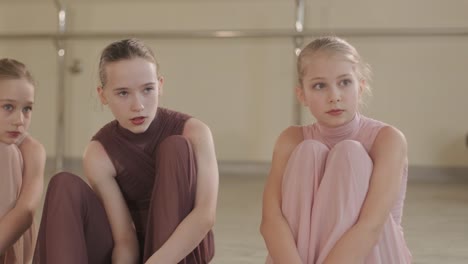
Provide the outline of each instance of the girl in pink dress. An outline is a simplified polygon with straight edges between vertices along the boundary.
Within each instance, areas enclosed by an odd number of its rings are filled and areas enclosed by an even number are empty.
[[[43,178],[45,162],[45,152],[43,146],[26,132],[30,124],[34,99],[34,87],[32,78],[24,64],[12,59],[0,59],[0,196],[0,264],[17,264],[30,263],[34,247],[34,231],[33,218],[41,198],[43,187]]]
[[[275,145],[271,169],[264,191],[261,231],[269,252],[267,263],[346,264],[362,263],[371,264],[405,264],[411,262],[411,256],[404,239],[401,222],[407,177],[407,145],[404,135],[396,128],[359,114],[360,97],[368,88],[369,68],[362,60],[354,47],[339,37],[322,37],[313,41],[304,48],[299,56],[297,65],[299,82],[296,92],[298,100],[309,109],[317,122],[306,126],[292,126],[283,131]]]

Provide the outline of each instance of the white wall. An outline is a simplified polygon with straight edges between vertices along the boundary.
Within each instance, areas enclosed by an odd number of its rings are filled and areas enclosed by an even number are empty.
[[[209,124],[214,134],[219,160],[269,161],[273,145],[280,131],[293,122],[295,70],[292,40],[287,38],[245,39],[144,39],[155,51],[166,79],[164,94],[162,100],[164,106],[190,113]],[[468,122],[466,117],[468,92],[464,78],[468,63],[468,37],[348,37],[373,68],[373,97],[364,113],[399,127],[408,138],[410,164],[428,166],[468,166],[468,151],[464,146],[465,135],[468,131]],[[258,29],[292,29],[294,22],[294,1],[264,0],[238,1],[107,1],[68,1],[69,30],[79,32],[135,32],[170,30]],[[431,0],[405,1],[370,1],[370,0],[307,1],[306,28],[312,29],[341,28],[432,28],[457,27],[468,28],[468,17],[464,14],[468,7],[468,2]],[[100,52],[112,39],[68,41],[68,66],[75,59],[80,59],[84,71],[76,75],[68,73],[66,81],[66,153],[68,157],[79,157],[90,137],[112,117],[107,110],[101,110],[94,92],[97,81],[97,65]],[[54,44],[47,40],[1,40],[0,45],[0,56],[13,56],[27,63],[38,81],[37,98],[31,132],[45,144],[48,154],[53,157],[55,149],[57,70]],[[56,31],[55,10],[51,0],[15,2],[0,0],[0,32],[52,32]],[[311,120],[303,110],[303,123]]]

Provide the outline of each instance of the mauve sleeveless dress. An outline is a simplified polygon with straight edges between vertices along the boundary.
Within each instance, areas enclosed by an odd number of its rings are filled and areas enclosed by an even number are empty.
[[[190,213],[194,206],[197,180],[196,159],[190,143],[182,134],[185,123],[190,117],[184,114],[159,107],[155,119],[144,133],[135,134],[121,127],[116,120],[104,126],[92,139],[101,142],[117,172],[116,179],[128,207],[134,223],[140,247],[141,264],[164,244],[181,221]],[[68,173],[61,173],[53,177],[49,185],[33,263],[53,264],[57,263],[79,264],[88,263],[92,264],[111,263],[111,259],[113,244],[112,235],[106,214],[101,202],[89,186],[78,177]],[[207,263],[214,257],[214,238],[211,230],[198,246],[179,263],[184,264],[196,264]]]

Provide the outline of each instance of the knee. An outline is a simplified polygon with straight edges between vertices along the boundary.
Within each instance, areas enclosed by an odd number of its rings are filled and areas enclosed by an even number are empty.
[[[292,153],[290,158],[290,162],[298,161],[300,163],[305,160],[309,161],[314,160],[320,160],[324,159],[328,156],[329,150],[327,146],[320,142],[316,140],[312,140],[308,139],[303,141],[296,146]]]
[[[52,177],[49,183],[47,192],[47,196],[60,197],[60,199],[67,197],[77,197],[82,193],[82,189],[87,187],[87,184],[79,177],[73,174],[66,172],[60,172]]]
[[[172,135],[163,140],[160,145],[158,151],[163,157],[170,157],[179,156],[184,153],[188,153],[192,152],[191,144],[189,140],[184,136],[178,135]]]
[[[360,142],[352,140],[345,140],[336,144],[330,151],[329,155],[327,159],[327,163],[334,163],[336,162],[341,163],[345,161],[349,162],[352,164],[362,164],[372,166],[372,160],[369,155],[369,154],[365,148]]]
[[[69,188],[78,182],[79,178],[79,177],[71,173],[65,172],[61,172],[56,174],[51,178],[51,179],[49,183],[49,189],[52,188],[67,189]]]
[[[288,161],[283,178],[283,189],[288,189],[286,186],[293,182],[293,185],[299,184],[302,185],[302,184],[309,185],[309,181],[311,181],[314,177],[309,177],[311,174],[320,173],[325,163],[329,150],[327,146],[320,142],[315,140],[305,140],[298,144],[295,148]]]
[[[295,149],[295,152],[302,154],[312,155],[311,154],[319,155],[328,153],[329,150],[327,146],[320,142],[316,140],[307,139],[298,144]]]
[[[366,150],[363,145],[359,142],[354,140],[343,140],[335,145],[330,151],[330,155],[338,155],[343,154],[352,153],[357,155],[362,154],[368,155]]]
[[[189,141],[185,136],[177,135],[172,135],[163,140],[160,145],[160,150],[165,152],[170,151],[176,149],[186,149],[190,146],[190,142]]]

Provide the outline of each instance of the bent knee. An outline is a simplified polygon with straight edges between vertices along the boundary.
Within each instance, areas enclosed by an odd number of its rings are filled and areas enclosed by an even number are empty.
[[[369,154],[365,148],[360,142],[353,140],[345,140],[336,144],[330,151],[327,162],[341,162],[346,160],[352,163],[363,163],[368,164],[372,167],[372,160]]]
[[[353,140],[343,140],[335,145],[332,149],[331,152],[337,152],[341,153],[352,152],[362,152],[367,153],[367,152],[363,145],[359,141]]]
[[[187,151],[191,150],[191,148],[190,141],[185,136],[179,135],[171,135],[162,141],[159,147],[159,151],[164,153],[164,154],[181,152],[182,151]]]
[[[87,184],[79,177],[71,173],[65,172],[60,172],[53,176],[50,181],[48,187],[48,193],[56,195],[58,193],[62,193],[70,195],[74,194],[79,193],[82,188],[88,188]]]
[[[330,149],[324,144],[319,141],[310,139],[305,139],[307,140],[304,140],[296,146],[294,152],[303,153],[309,153],[307,154],[315,153],[319,154],[320,153],[327,153]]]
[[[49,183],[49,188],[51,187],[58,186],[62,188],[65,187],[76,184],[78,181],[82,181],[79,177],[71,173],[65,172],[61,172],[56,174],[51,178],[51,179]]]

